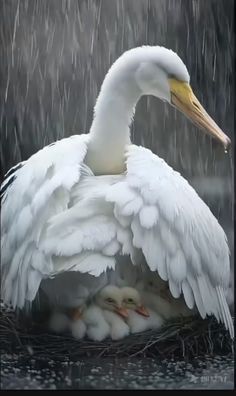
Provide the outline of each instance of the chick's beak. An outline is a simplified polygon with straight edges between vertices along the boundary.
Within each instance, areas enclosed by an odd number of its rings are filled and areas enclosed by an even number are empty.
[[[195,124],[203,130],[220,141],[223,145],[226,151],[231,142],[229,138],[217,125],[214,121],[208,114],[198,100],[194,94],[191,87],[188,83],[184,82],[174,79],[169,79],[170,88],[171,94],[171,104],[173,105],[182,112]]]
[[[147,308],[142,305],[141,305],[137,307],[135,311],[141,315],[145,317],[149,317],[150,315],[150,314]]]
[[[69,317],[73,320],[77,320],[81,318],[82,314],[82,309],[80,308],[72,308],[69,312]]]
[[[115,310],[116,313],[120,315],[120,316],[124,318],[128,318],[128,310],[126,308],[122,307],[116,307]]]

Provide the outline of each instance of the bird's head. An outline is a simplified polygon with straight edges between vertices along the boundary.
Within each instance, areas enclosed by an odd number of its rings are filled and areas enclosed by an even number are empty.
[[[98,292],[96,296],[96,302],[100,307],[100,308],[108,310],[116,313],[120,315],[121,317],[126,318],[128,317],[128,312],[126,308],[122,305],[122,296],[120,288],[114,285],[107,285]]]
[[[122,298],[122,302],[123,306],[127,309],[133,310],[140,314],[141,315],[147,317],[149,316],[149,313],[146,307],[142,304],[140,293],[135,289],[131,287],[123,287],[122,289],[121,287]]]
[[[164,47],[154,46],[144,46],[127,51],[124,55],[123,64],[129,59],[133,58],[131,62],[133,75],[142,95],[152,95],[168,102],[182,112],[195,124],[200,128],[221,142],[226,150],[229,145],[230,140],[207,113],[194,94],[190,84],[190,79],[188,71],[184,63],[176,53]]]

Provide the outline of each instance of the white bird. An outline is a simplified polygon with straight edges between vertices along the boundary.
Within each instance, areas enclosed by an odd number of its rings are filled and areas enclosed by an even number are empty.
[[[75,339],[79,339],[80,340],[84,338],[86,334],[87,328],[87,327],[85,323],[82,319],[78,319],[70,322],[70,327],[72,335]]]
[[[40,297],[38,309],[49,307],[52,312],[49,319],[49,329],[57,333],[62,333],[68,330],[71,330],[73,336],[78,339],[83,338],[86,332],[86,327],[80,317],[85,306],[101,288],[105,286],[108,281],[106,272],[100,275],[101,276],[95,278],[94,276],[87,274],[71,271],[60,274],[51,279],[44,279],[41,283],[41,289],[46,297],[43,302],[43,307],[41,303],[42,299]]]
[[[96,341],[101,341],[110,336],[113,340],[117,340],[123,338],[129,334],[129,329],[128,325],[124,322],[124,318],[128,317],[128,312],[122,305],[122,295],[120,289],[114,285],[107,285],[96,294],[94,303],[84,310],[81,318],[87,327],[86,333],[89,338]]]
[[[187,115],[196,124],[221,142],[226,150],[231,141],[208,115],[193,93],[187,68],[177,54],[163,47],[155,46],[144,46],[126,51],[112,66],[106,76],[96,103],[93,122],[89,133],[60,140],[44,148],[8,172],[2,187],[3,202],[2,207],[2,297],[5,302],[20,308],[35,298],[42,280],[64,272],[73,271],[99,276],[109,269],[115,269],[115,254],[128,254],[135,265],[139,253],[143,254],[151,271],[157,271],[162,279],[168,281],[171,294],[177,298],[182,292],[189,308],[195,303],[202,317],[212,314],[223,323],[233,338],[233,324],[225,295],[230,278],[229,250],[225,233],[210,210],[184,178],[148,149],[131,144],[130,127],[138,100],[144,95],[153,95],[171,104]]]
[[[121,304],[123,303],[121,289],[114,285],[108,285],[101,289],[100,289],[94,297],[92,303],[80,305],[76,308],[70,309],[64,311],[54,311],[51,316],[49,322],[49,328],[55,332],[60,333],[70,330],[74,338],[81,339],[87,334],[90,339],[97,341],[101,341],[109,336],[114,340],[123,338],[129,334],[129,328],[124,320],[128,315],[126,308]]]
[[[148,307],[150,306],[144,305],[141,295],[138,290],[132,287],[122,287],[121,291],[123,299],[123,305],[128,311],[128,317],[126,320],[126,322],[130,328],[130,333],[137,333],[145,331],[149,329],[159,329],[163,325],[164,321],[162,317],[153,310]]]
[[[77,339],[81,339],[85,336],[87,328],[85,323],[82,318],[83,313],[86,308],[86,304],[84,304],[77,307],[64,309],[62,307],[58,307],[51,312],[48,323],[48,326],[50,330],[56,333],[62,333],[66,332],[71,331],[72,335]]]
[[[81,319],[76,324],[76,320],[72,329],[72,335],[76,338],[81,338],[76,334],[80,334],[81,322],[82,320],[82,325],[85,325],[86,329],[86,334],[88,338],[94,341],[101,341],[108,337],[110,333],[110,327],[103,315],[102,309],[96,304],[93,304],[87,308],[84,312]]]

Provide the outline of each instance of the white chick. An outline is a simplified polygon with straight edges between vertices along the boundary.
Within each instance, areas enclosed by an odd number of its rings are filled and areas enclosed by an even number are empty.
[[[110,327],[104,318],[102,309],[97,305],[96,304],[92,304],[83,312],[82,319],[86,327],[86,335],[87,335],[89,339],[96,341],[101,341],[108,337],[110,332]]]
[[[56,333],[63,333],[69,330],[71,330],[72,334],[75,338],[80,339],[84,337],[86,332],[86,327],[84,323],[81,318],[82,312],[84,308],[82,306],[80,307],[70,309],[66,309],[59,311],[53,311],[49,319],[49,329]]]
[[[87,327],[87,331],[86,333],[89,338],[96,341],[101,341],[110,336],[114,340],[120,339],[124,337],[129,334],[129,328],[125,322],[124,322],[123,318],[128,316],[127,310],[122,307],[122,298],[121,293],[119,288],[113,285],[107,285],[102,289],[98,292],[94,299],[94,303],[87,308],[83,313],[82,318]]]
[[[83,319],[83,312],[85,311],[86,307],[86,305],[84,304],[76,308],[70,309],[68,312],[70,319],[69,327],[74,338],[79,340],[85,337],[86,333],[87,327]]]
[[[48,323],[50,330],[51,330],[57,333],[62,333],[68,330],[71,330],[72,334],[76,339],[80,339],[84,337],[86,332],[86,327],[81,318],[81,315],[87,301],[102,287],[107,283],[107,275],[103,274],[98,278],[88,274],[70,271],[62,273],[51,279],[46,279],[41,282],[41,291],[45,297],[45,304],[49,306],[53,311]]]
[[[137,289],[130,287],[124,287],[120,289],[122,294],[123,305],[128,311],[129,314],[126,320],[127,323],[130,328],[130,333],[137,333],[145,331],[149,329],[157,329],[161,327],[163,323],[163,318],[154,311],[148,308],[148,309],[143,305],[139,291]]]

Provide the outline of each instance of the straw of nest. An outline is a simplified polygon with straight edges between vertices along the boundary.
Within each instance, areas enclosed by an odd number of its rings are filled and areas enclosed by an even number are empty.
[[[34,322],[28,327],[18,319],[14,312],[2,310],[0,317],[0,332],[2,349],[6,352],[13,353],[18,352],[51,358],[64,358],[68,356],[72,359],[73,357],[94,356],[115,356],[119,357],[126,356],[132,356],[140,354],[153,357],[159,355],[169,356],[188,357],[216,353],[231,354],[233,351],[233,344],[228,333],[223,326],[218,324],[214,318],[203,320],[198,317],[179,318],[169,321],[158,331],[151,330],[138,334],[131,335],[119,341],[114,341],[107,339],[101,342],[91,341],[85,338],[81,341],[76,340],[69,335],[59,335],[48,333],[44,326]]]

